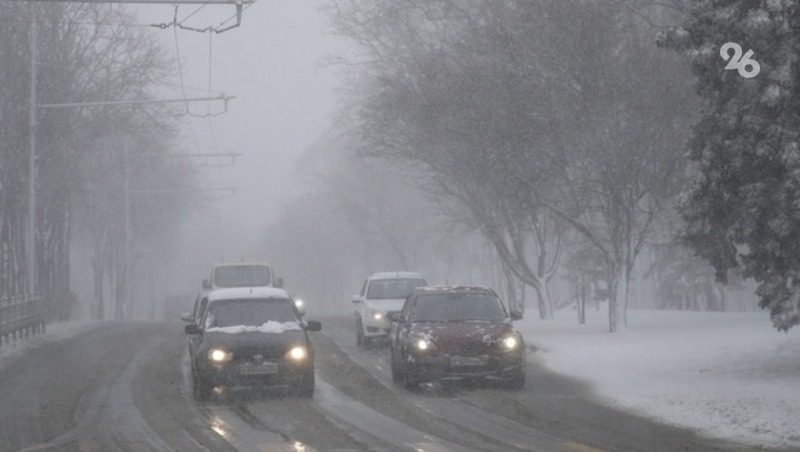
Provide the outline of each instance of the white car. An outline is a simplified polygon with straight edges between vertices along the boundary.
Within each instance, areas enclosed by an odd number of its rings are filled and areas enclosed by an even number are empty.
[[[405,272],[384,272],[374,274],[365,281],[360,294],[354,296],[352,302],[356,304],[355,321],[355,327],[357,344],[364,347],[370,347],[375,339],[382,338],[388,338],[392,323],[388,319],[388,314],[400,311],[407,297],[415,288],[428,285],[426,281],[419,273]]]

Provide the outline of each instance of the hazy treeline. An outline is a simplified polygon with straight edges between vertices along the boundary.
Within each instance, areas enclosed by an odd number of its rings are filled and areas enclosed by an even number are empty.
[[[37,291],[48,295],[52,317],[67,317],[74,299],[70,287],[70,250],[79,245],[93,267],[94,292],[91,308],[95,317],[124,316],[127,308],[122,306],[123,270],[125,179],[130,187],[133,270],[141,269],[141,257],[149,249],[164,249],[180,220],[180,206],[174,194],[148,198],[135,191],[176,185],[191,186],[193,172],[170,159],[157,156],[170,151],[178,134],[173,114],[162,107],[134,108],[123,104],[99,107],[47,108],[47,104],[71,102],[116,101],[153,98],[155,88],[172,70],[154,38],[143,29],[129,26],[135,19],[122,8],[87,4],[29,4],[21,2],[1,2],[0,13],[0,121],[0,295],[7,296],[26,291],[25,231],[27,226],[29,128],[31,61],[31,24],[35,19],[38,30],[36,67],[37,109],[37,204],[36,253],[38,264]]]
[[[325,266],[311,274],[337,274],[350,284],[366,270],[421,269],[426,263],[415,258],[422,249],[432,261],[444,262],[457,255],[461,265],[488,276],[470,279],[470,271],[456,271],[461,282],[482,281],[502,290],[511,303],[521,303],[533,293],[540,317],[549,318],[557,306],[574,303],[579,294],[589,294],[590,301],[607,300],[611,332],[624,322],[628,305],[683,309],[730,310],[731,297],[741,286],[724,287],[715,281],[712,268],[679,243],[681,225],[675,205],[690,169],[684,150],[699,107],[686,61],[655,46],[656,31],[675,21],[671,7],[644,2],[438,0],[422,2],[400,0],[338,1],[329,10],[337,31],[357,45],[357,52],[343,60],[349,79],[343,94],[344,111],[335,128],[346,138],[349,159],[339,163],[341,176],[286,212],[285,220],[295,226],[275,224],[268,233],[271,243],[282,233],[296,239],[313,236],[322,243],[307,244],[317,257],[304,264]],[[373,174],[376,168],[403,168],[396,177],[412,189],[400,194],[389,177]],[[470,239],[438,242],[438,238],[459,238],[458,231]],[[301,218],[326,212],[300,226]],[[459,254],[469,246],[483,252]],[[360,258],[361,266],[343,265]],[[329,180],[338,177],[321,167]],[[741,296],[736,296],[736,308],[741,309]]]

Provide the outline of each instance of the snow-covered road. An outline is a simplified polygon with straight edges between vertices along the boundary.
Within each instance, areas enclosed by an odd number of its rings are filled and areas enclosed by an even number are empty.
[[[311,401],[276,394],[256,395],[247,392],[235,393],[225,400],[198,404],[192,397],[185,367],[185,339],[179,324],[112,323],[99,325],[59,341],[46,341],[6,361],[0,368],[0,450],[214,450],[491,450],[702,450],[739,449],[736,445],[702,438],[688,430],[666,426],[597,403],[584,385],[551,373],[533,362],[528,366],[528,387],[523,391],[508,391],[490,386],[468,387],[463,385],[433,386],[413,394],[391,383],[386,348],[364,350],[356,347],[350,318],[323,319],[323,332],[313,335],[319,383],[317,394]]]

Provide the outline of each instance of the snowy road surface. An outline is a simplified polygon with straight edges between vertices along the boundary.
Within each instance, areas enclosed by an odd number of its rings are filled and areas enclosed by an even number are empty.
[[[311,337],[317,351],[317,391],[313,400],[301,400],[276,393],[256,395],[246,391],[233,393],[224,400],[199,404],[192,398],[186,371],[185,340],[179,324],[108,323],[59,341],[44,343],[0,365],[0,450],[152,451],[208,451],[392,450],[442,451],[455,450],[577,450],[743,450],[747,448],[699,437],[691,431],[665,426],[596,403],[582,385],[555,375],[530,362],[528,369],[528,386],[523,392],[507,391],[494,387],[431,386],[412,394],[391,383],[387,349],[362,350],[356,347],[349,318],[324,319],[322,332]]]

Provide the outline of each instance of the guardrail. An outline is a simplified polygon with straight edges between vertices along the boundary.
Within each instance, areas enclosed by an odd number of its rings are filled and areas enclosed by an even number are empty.
[[[0,347],[29,336],[44,333],[46,321],[46,309],[45,298],[40,295],[18,295],[5,298],[0,298]]]

